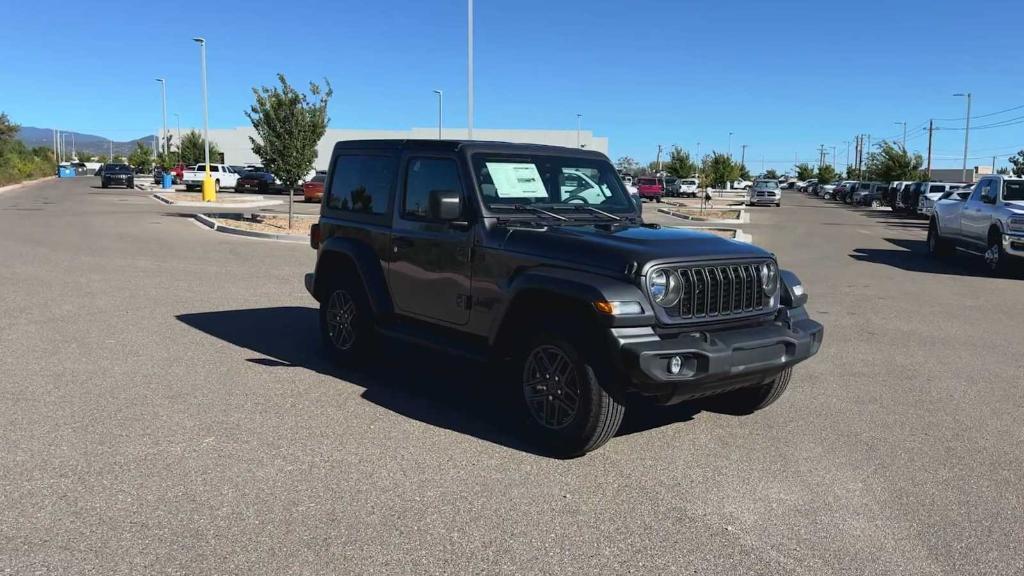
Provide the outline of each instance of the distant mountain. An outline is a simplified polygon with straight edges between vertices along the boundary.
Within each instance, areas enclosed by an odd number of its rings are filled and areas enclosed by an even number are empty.
[[[71,150],[71,135],[74,134],[75,150],[97,154],[105,154],[109,152],[111,142],[106,138],[94,135],[74,132],[65,132],[67,136],[65,141],[69,155]],[[22,126],[17,137],[29,148],[38,146],[53,147],[53,133],[51,129]],[[113,141],[114,151],[124,153],[134,148],[136,141],[151,145],[154,139],[154,134],[127,141]]]

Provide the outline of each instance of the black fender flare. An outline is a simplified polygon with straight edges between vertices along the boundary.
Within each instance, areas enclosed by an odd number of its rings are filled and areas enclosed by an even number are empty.
[[[393,304],[387,286],[384,269],[378,257],[371,247],[363,243],[346,238],[332,237],[322,244],[319,251],[315,273],[314,294],[319,302],[322,297],[322,291],[331,271],[324,267],[339,257],[349,261],[352,268],[362,284],[375,317],[387,316],[393,313]]]
[[[594,273],[550,267],[536,267],[524,271],[512,277],[506,286],[506,298],[501,310],[494,318],[488,334],[488,340],[491,345],[495,344],[515,305],[517,298],[527,293],[549,294],[578,302],[593,311],[595,318],[599,318],[608,326],[649,326],[655,324],[655,317],[647,299],[639,288],[624,278],[618,279]],[[643,309],[643,314],[619,317],[606,316],[598,313],[593,307],[594,302],[601,301],[635,301],[640,303]]]

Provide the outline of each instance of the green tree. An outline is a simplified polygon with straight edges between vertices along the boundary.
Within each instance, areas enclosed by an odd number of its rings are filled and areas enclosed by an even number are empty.
[[[639,167],[639,163],[633,158],[629,156],[623,156],[618,159],[615,164],[617,170],[622,173],[634,174]]]
[[[109,159],[106,154],[101,154],[95,158],[95,161],[99,163],[106,163],[110,160]]]
[[[909,154],[901,144],[894,144],[884,140],[877,145],[878,151],[869,153],[865,166],[867,178],[882,182],[907,181],[916,179],[921,171],[924,161],[920,154]]]
[[[996,174],[1003,175],[1011,175],[1011,170],[1007,167],[1000,167],[996,172]]]
[[[153,154],[151,149],[141,142],[137,142],[136,146],[128,156],[128,163],[134,167],[139,167],[147,170],[152,167],[153,159]]]
[[[748,168],[744,165],[740,163],[739,168],[740,168],[739,173],[739,178],[745,180],[753,180],[752,175]]]
[[[255,102],[246,113],[253,126],[258,138],[250,137],[253,151],[262,161],[264,166],[278,178],[289,190],[289,228],[291,227],[293,191],[296,184],[313,169],[317,156],[317,145],[325,133],[329,119],[327,113],[328,104],[333,92],[329,81],[325,78],[325,90],[315,83],[309,82],[309,96],[294,89],[287,81],[284,75],[280,73],[276,76],[281,86],[253,88]]]
[[[0,112],[0,144],[7,142],[13,141],[17,136],[20,131],[20,126],[12,122],[9,118],[6,113]]]
[[[741,169],[740,165],[732,160],[728,155],[717,152],[712,152],[712,154],[705,156],[702,163],[701,174],[701,179],[705,186],[721,189],[726,187],[727,182],[735,180],[739,178],[741,174]]]
[[[834,181],[838,178],[838,173],[832,165],[828,164],[824,164],[818,168],[816,175],[818,182],[823,183],[830,183]]]
[[[204,140],[201,134],[195,130],[190,131],[182,135],[180,146],[180,158],[183,163],[188,166],[193,166],[205,162],[205,155]],[[212,163],[220,155],[220,151],[215,142],[211,140],[210,145],[210,157]]]
[[[1015,177],[1024,177],[1024,150],[1020,150],[1013,156],[1009,157],[1009,161],[1012,166],[1012,171]]]
[[[801,181],[805,181],[814,177],[816,171],[812,166],[806,163],[801,163],[794,166],[797,179]]]
[[[676,146],[671,150],[669,159],[664,166],[664,170],[671,175],[680,178],[688,178],[696,174],[699,168],[696,163],[692,161],[689,153]]]
[[[776,180],[780,179],[780,177],[776,170],[772,169],[768,169],[762,176],[762,178],[767,179],[772,179]]]

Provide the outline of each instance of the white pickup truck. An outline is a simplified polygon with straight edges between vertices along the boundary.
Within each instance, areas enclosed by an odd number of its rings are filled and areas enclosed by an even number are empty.
[[[992,272],[1001,275],[1015,269],[1024,270],[1024,179],[998,175],[984,176],[970,189],[951,191],[950,196],[935,202],[928,230],[928,248],[933,255],[944,256],[951,253],[957,248],[982,255]]]
[[[221,164],[210,164],[210,170],[211,176],[214,181],[215,191],[224,188],[235,188],[240,175],[227,165]],[[205,173],[205,164],[200,164],[183,172],[183,181],[187,190],[195,190],[201,188]]]

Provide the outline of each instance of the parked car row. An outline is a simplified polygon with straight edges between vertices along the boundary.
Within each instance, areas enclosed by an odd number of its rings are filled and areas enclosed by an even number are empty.
[[[807,188],[809,194],[854,205],[891,208],[894,212],[928,219],[928,251],[939,258],[960,250],[983,257],[992,272],[998,275],[1013,272],[1024,272],[1024,179],[1001,175],[989,175],[972,185],[952,182],[876,182],[842,181],[829,190],[826,184]]]

